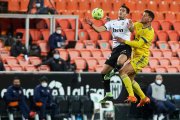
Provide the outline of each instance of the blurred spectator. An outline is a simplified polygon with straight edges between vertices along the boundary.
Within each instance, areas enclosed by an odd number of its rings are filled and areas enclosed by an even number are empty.
[[[44,0],[30,0],[28,5],[28,9],[27,13],[31,13],[31,11],[34,5],[35,3],[35,5],[37,9],[37,10],[44,7]]]
[[[2,60],[1,59],[0,57],[0,71],[5,71],[5,68]]]
[[[43,62],[40,64],[36,65],[36,67],[39,67],[41,65],[49,65],[50,66],[50,70],[53,71],[67,71],[67,65],[65,61],[61,58],[60,59],[60,54],[58,50],[54,50],[53,53],[53,58],[50,58],[44,62]]]
[[[7,47],[11,47],[15,41],[14,39],[16,39],[10,34],[8,34],[6,39],[5,40],[4,45]]]
[[[39,113],[40,120],[45,120],[46,114],[48,112],[46,112],[48,108],[52,110],[53,112],[51,113],[53,113],[52,117],[54,116],[55,106],[56,106],[52,101],[52,97],[51,90],[48,86],[48,78],[44,76],[40,78],[40,84],[36,86],[36,88],[34,90],[34,102],[37,109],[38,115]]]
[[[152,103],[155,107],[153,107],[154,109],[154,113],[155,111],[153,118],[153,120],[162,120],[164,119],[166,114],[170,113],[175,111],[175,105],[171,103],[171,102],[167,100],[165,96],[166,96],[166,89],[164,84],[162,84],[163,80],[163,79],[161,75],[157,75],[155,81],[149,85],[147,92],[148,97],[150,98]]]
[[[49,40],[50,52],[54,51],[56,48],[64,48],[65,46],[65,39],[63,35],[62,36],[62,32],[61,27],[57,27],[56,29],[56,33],[55,31],[54,33],[50,35]]]
[[[28,60],[27,50],[25,46],[26,45],[23,45],[21,41],[22,39],[18,36],[16,40],[15,38],[15,43],[13,43],[13,45],[11,47],[10,52],[11,56],[18,57],[16,56],[23,55],[26,60]]]
[[[25,99],[25,95],[23,93],[23,88],[21,87],[21,83],[19,78],[15,77],[13,80],[13,85],[9,86],[6,93],[5,94],[5,99],[8,105],[8,107],[15,107],[19,108],[19,109],[23,115],[25,119],[26,120],[28,120],[29,117],[33,117],[35,116],[35,112],[31,112],[29,108],[26,103]]]
[[[32,44],[30,47],[29,57],[30,56],[35,56],[40,57],[41,55],[41,51],[40,47],[36,44]]]

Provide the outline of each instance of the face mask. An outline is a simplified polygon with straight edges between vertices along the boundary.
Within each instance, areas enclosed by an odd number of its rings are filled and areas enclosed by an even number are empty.
[[[156,83],[160,85],[161,83],[162,85],[162,80],[156,80]]]
[[[46,82],[42,82],[44,83],[41,83],[42,87],[47,87],[47,83]]]
[[[36,7],[40,8],[39,7],[41,6],[40,3],[36,3]]]
[[[61,34],[61,30],[57,30],[56,32],[57,34]]]
[[[58,54],[54,54],[53,58],[54,56],[54,59],[59,59],[60,57],[60,55]]]

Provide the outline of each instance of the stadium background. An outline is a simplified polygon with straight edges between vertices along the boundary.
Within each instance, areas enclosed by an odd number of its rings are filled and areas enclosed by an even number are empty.
[[[149,65],[138,75],[137,80],[145,90],[148,84],[154,80],[154,75],[162,73],[165,80],[165,84],[167,88],[168,94],[180,94],[178,83],[180,68],[180,44],[179,40],[180,28],[180,0],[108,0],[50,0],[44,0],[44,6],[56,9],[59,15],[79,15],[78,24],[78,40],[75,42],[75,26],[76,24],[74,19],[56,19],[56,26],[59,25],[62,27],[64,36],[66,37],[66,44],[72,48],[58,49],[62,58],[76,66],[76,72],[96,72],[95,75],[84,73],[88,75],[82,76],[82,82],[89,80],[88,82],[82,83],[82,85],[88,84],[92,87],[96,85],[96,89],[103,88],[100,80],[99,73],[106,58],[111,52],[112,48],[111,35],[109,32],[96,33],[90,26],[84,23],[83,19],[85,16],[91,18],[95,25],[99,26],[103,25],[106,21],[105,19],[97,20],[92,19],[91,14],[91,10],[97,7],[104,9],[105,16],[109,16],[112,19],[116,19],[117,17],[119,7],[124,3],[129,7],[131,11],[129,16],[134,22],[140,20],[144,9],[149,9],[155,11],[155,19],[152,23],[152,25],[155,30],[155,37],[151,49],[151,55]],[[28,83],[31,80],[29,76],[26,80],[26,76],[33,74],[32,81],[38,79],[36,73],[40,72],[51,76],[49,80],[53,80],[53,76],[64,84],[67,84],[65,80],[57,78],[60,76],[67,73],[61,73],[54,75],[50,71],[49,67],[45,65],[35,69],[34,65],[42,62],[42,58],[30,56],[28,62],[24,62],[21,57],[16,58],[11,56],[10,57],[9,48],[3,45],[3,38],[0,43],[0,56],[3,60],[6,71],[0,74],[0,80],[2,80],[1,89],[6,88],[14,75],[20,76],[23,80],[23,86],[30,87]],[[29,35],[31,42],[40,46],[42,56],[46,56],[48,53],[48,38],[51,32],[50,30],[51,24],[49,19],[31,19],[29,27]],[[7,35],[10,30],[14,35],[18,32],[23,33],[22,42],[26,43],[25,19],[16,19],[0,18],[0,30],[1,36]],[[30,0],[0,0],[0,11],[4,14],[26,14],[28,4]],[[94,80],[98,81],[98,87],[95,82],[87,83]],[[31,13],[36,13],[36,9],[34,7]],[[78,83],[78,79],[72,82]],[[134,33],[131,38],[134,39]],[[69,78],[70,81],[75,79]],[[75,74],[70,71],[70,74]],[[78,84],[76,87],[79,88]],[[15,71],[19,74],[13,72]]]

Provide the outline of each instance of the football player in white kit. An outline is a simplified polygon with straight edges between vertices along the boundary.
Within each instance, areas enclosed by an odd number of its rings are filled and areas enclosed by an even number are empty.
[[[108,31],[112,31],[113,41],[113,48],[112,52],[110,56],[106,61],[101,72],[103,80],[104,86],[106,93],[106,94],[103,100],[99,101],[102,102],[102,103],[108,100],[112,100],[113,96],[111,92],[110,91],[110,77],[113,76],[109,74],[113,72],[113,73],[117,72],[130,57],[131,55],[131,47],[128,45],[119,43],[115,38],[118,37],[122,38],[126,40],[130,40],[131,34],[132,29],[133,31],[133,24],[131,20],[127,19],[127,15],[128,15],[130,11],[128,7],[124,5],[122,5],[119,10],[118,15],[118,19],[115,20],[111,20],[108,22],[103,26],[98,27],[93,24],[92,21],[86,18],[85,17],[85,22],[91,26],[95,31],[99,32]]]

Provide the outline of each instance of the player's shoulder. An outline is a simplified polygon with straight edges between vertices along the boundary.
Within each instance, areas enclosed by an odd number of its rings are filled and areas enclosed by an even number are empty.
[[[134,25],[138,26],[142,26],[143,24],[140,22],[134,22]]]

